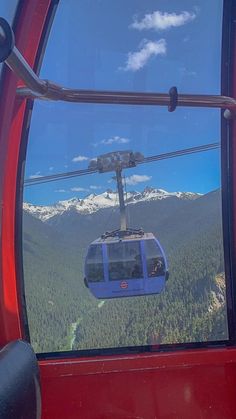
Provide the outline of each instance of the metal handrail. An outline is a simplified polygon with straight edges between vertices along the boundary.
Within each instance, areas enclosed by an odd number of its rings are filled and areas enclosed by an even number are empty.
[[[131,92],[123,91],[104,91],[75,89],[67,88],[56,84],[47,80],[43,80],[38,77],[26,61],[14,44],[14,35],[10,26],[3,18],[0,18],[0,62],[4,61],[13,72],[24,82],[25,86],[17,88],[17,94],[24,98],[40,99],[55,100],[59,100],[71,102],[86,103],[135,105],[149,105],[168,106],[170,111],[175,110],[176,106],[187,107],[202,107],[228,109],[232,111],[236,111],[236,99],[227,96],[215,95],[183,94],[177,94],[177,88],[171,88],[169,94],[159,93]],[[4,55],[3,50],[9,50],[9,53]],[[175,89],[175,97],[170,93]],[[175,106],[173,106],[173,100],[174,98]]]

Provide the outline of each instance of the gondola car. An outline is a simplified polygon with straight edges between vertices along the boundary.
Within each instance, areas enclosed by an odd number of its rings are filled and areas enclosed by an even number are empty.
[[[95,297],[101,299],[120,297],[126,297],[161,293],[165,286],[165,282],[168,277],[168,271],[166,257],[160,244],[152,233],[127,233],[121,238],[119,233],[102,237],[94,241],[89,247],[85,263],[85,281],[90,290]]]
[[[106,233],[92,243],[89,247],[85,262],[85,284],[96,298],[103,299],[109,298],[126,297],[155,294],[159,294],[164,290],[165,282],[168,278],[167,260],[161,245],[152,233],[144,233],[142,229],[132,229],[127,226],[126,211],[124,197],[124,191],[122,175],[122,169],[134,167],[138,163],[144,159],[141,153],[129,151],[120,151],[107,153],[98,157],[97,160],[92,162],[92,169],[97,170],[101,173],[115,171],[119,200],[120,222],[120,229],[115,231]]]

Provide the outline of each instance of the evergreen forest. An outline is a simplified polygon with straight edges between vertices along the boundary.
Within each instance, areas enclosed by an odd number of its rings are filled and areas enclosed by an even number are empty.
[[[152,232],[160,241],[164,249],[168,260],[170,276],[163,293],[158,295],[102,300],[97,300],[84,285],[84,260],[89,244],[105,231],[117,228],[118,220],[118,209],[103,209],[91,214],[80,214],[72,210],[51,218],[45,223],[23,211],[23,260],[26,303],[31,342],[36,352],[44,352],[124,347],[224,340],[228,338],[225,292],[225,275],[221,218],[221,193],[217,190],[193,200],[182,200],[175,197],[129,205],[127,209],[129,222],[132,227],[141,227],[147,232]]]

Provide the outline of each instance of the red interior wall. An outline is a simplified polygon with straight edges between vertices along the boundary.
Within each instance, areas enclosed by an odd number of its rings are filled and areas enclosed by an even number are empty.
[[[43,419],[82,418],[100,419],[111,418],[166,418],[209,418],[236,418],[236,400],[235,396],[236,380],[236,349],[209,349],[163,354],[153,354],[83,359],[40,361],[42,384]],[[0,101],[0,203],[0,223],[2,232],[0,242],[0,345],[22,336],[20,321],[20,303],[17,295],[14,239],[15,235],[15,212],[17,163],[26,101],[16,100],[15,93],[17,81],[14,75],[8,71]],[[16,35],[17,46],[25,56],[30,64],[34,64],[37,51],[50,0],[25,0],[19,17]],[[236,82],[234,96],[236,98]],[[236,209],[236,193],[234,205]],[[234,135],[236,139],[236,125]],[[236,159],[236,149],[234,155]]]
[[[55,418],[112,419],[124,418],[167,419],[200,419],[227,419],[236,417],[236,400],[235,396],[236,374],[236,349],[215,350],[203,350],[166,354],[135,356],[127,356],[80,360],[70,360],[50,362],[41,362],[42,389],[43,399],[43,419]]]

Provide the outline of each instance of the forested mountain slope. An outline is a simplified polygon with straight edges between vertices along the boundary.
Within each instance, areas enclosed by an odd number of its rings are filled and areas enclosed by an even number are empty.
[[[90,214],[80,214],[72,208],[43,222],[31,216],[28,212],[24,214],[24,265],[26,294],[32,343],[37,351],[49,351],[70,349],[72,344],[74,349],[123,346],[198,341],[227,338],[226,315],[224,296],[224,287],[219,287],[218,275],[224,272],[220,202],[220,191],[215,191],[195,199],[179,199],[175,196],[171,196],[166,199],[133,203],[126,208],[131,227],[142,227],[145,231],[154,233],[160,240],[165,250],[169,263],[170,277],[165,290],[161,295],[109,300],[102,304],[91,295],[84,285],[83,278],[83,264],[87,246],[103,232],[118,227],[118,207],[100,209]],[[76,336],[72,339],[71,323],[76,323]],[[223,294],[219,304],[214,303],[215,296]]]

